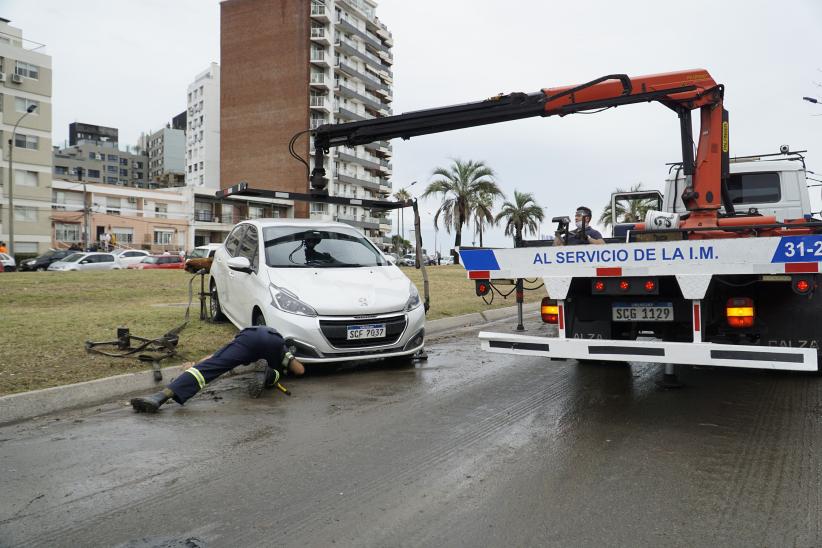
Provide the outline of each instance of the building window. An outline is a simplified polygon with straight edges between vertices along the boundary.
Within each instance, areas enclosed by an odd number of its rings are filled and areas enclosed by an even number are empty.
[[[263,218],[265,215],[264,208],[259,206],[253,206],[249,205],[248,209],[248,213],[249,219],[254,219]]]
[[[129,161],[128,158],[120,158],[120,165],[128,166]]]
[[[109,173],[114,173],[114,174],[118,173],[118,167],[114,165],[107,165],[106,167],[106,171]]]
[[[105,178],[105,182],[107,183],[111,183],[115,184],[118,182],[118,178],[116,177],[108,176]]]
[[[15,206],[14,217],[15,221],[28,222],[37,222],[38,218],[37,211],[36,207]]]
[[[30,106],[34,106],[37,108],[30,115],[39,115],[39,101],[29,99],[20,97],[15,97],[15,110],[18,112],[26,112]]]
[[[120,244],[133,244],[133,229],[128,227],[113,227],[111,232],[114,239]]]
[[[108,161],[113,162],[117,162],[119,161],[119,157],[115,155],[108,155]]]
[[[119,174],[122,176],[128,176],[128,170],[126,169],[122,169],[122,168],[119,170]]]
[[[54,165],[54,171],[55,175],[68,175],[68,167],[64,166],[58,166]]]
[[[35,150],[39,149],[39,137],[35,136],[26,135],[18,133],[15,136],[15,147],[20,148],[25,148]]]
[[[39,79],[39,68],[38,66],[20,61],[15,61],[15,74],[32,79]]]
[[[167,204],[160,203],[156,203],[155,206],[155,216],[159,218],[167,218]]]
[[[81,227],[80,224],[59,223],[55,223],[55,239],[59,241],[70,242],[80,242]]]
[[[154,244],[161,245],[169,245],[172,240],[174,232],[173,230],[159,229],[154,229]]]
[[[106,213],[113,215],[120,215],[120,210],[122,205],[120,197],[112,197],[106,196]]]
[[[33,171],[23,170],[14,170],[14,180],[15,186],[38,187],[38,173]]]
[[[91,169],[87,170],[87,176],[91,178],[100,178],[100,171],[98,170],[94,170]]]

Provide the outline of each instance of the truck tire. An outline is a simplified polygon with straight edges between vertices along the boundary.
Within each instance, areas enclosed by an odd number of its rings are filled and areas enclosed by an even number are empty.
[[[210,305],[209,309],[211,321],[217,323],[223,322],[226,318],[222,311],[219,298],[216,282],[212,279],[210,282]]]

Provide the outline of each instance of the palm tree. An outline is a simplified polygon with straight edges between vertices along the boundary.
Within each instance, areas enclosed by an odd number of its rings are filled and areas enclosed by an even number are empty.
[[[525,192],[521,193],[515,190],[513,203],[508,201],[503,203],[501,211],[496,217],[496,222],[505,221],[505,235],[514,236],[514,244],[517,248],[522,241],[523,232],[530,232],[534,234],[538,232],[539,224],[544,218],[544,213],[541,207],[535,201],[532,194]]]
[[[398,210],[399,215],[397,220],[399,221],[398,232],[401,242],[406,242],[404,238],[404,208]],[[411,195],[406,188],[401,188],[393,194],[394,198],[399,201],[404,201],[410,199]],[[403,244],[403,254],[407,248],[404,243]],[[399,251],[399,248],[396,249]]]
[[[599,223],[606,228],[620,222],[638,222],[645,218],[647,211],[656,207],[657,201],[651,197],[644,199],[635,199],[627,200],[627,208],[624,200],[616,202],[616,216],[611,212],[611,201],[606,205],[599,219]],[[613,193],[636,192],[641,191],[643,183],[641,182],[631,186],[628,191],[618,187]]]
[[[492,226],[496,225],[492,209],[496,197],[487,193],[481,192],[475,198],[472,208],[475,224],[475,230],[479,235],[479,245],[483,248],[483,228],[485,225]]]
[[[462,227],[468,223],[472,214],[472,208],[477,196],[484,193],[494,197],[503,196],[501,191],[494,180],[494,171],[482,161],[469,160],[464,162],[458,159],[452,159],[452,165],[446,168],[438,167],[432,172],[432,177],[438,177],[428,185],[421,197],[428,197],[434,195],[440,195],[442,201],[434,216],[434,227],[438,230],[438,221],[441,214],[447,232],[455,231],[455,247],[461,246]],[[459,264],[459,257],[455,255],[455,264]]]

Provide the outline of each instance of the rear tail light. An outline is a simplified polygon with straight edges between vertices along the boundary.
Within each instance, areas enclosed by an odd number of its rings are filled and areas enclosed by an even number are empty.
[[[654,292],[656,288],[656,283],[654,280],[648,279],[650,280],[645,281],[644,286],[645,291],[649,293]]]
[[[816,284],[813,276],[794,276],[792,280],[792,288],[795,293],[802,295],[806,295],[812,292],[815,288]]]
[[[541,306],[541,316],[543,322],[551,324],[558,324],[558,306],[556,301],[547,297],[542,299]]]
[[[592,287],[595,292],[603,292],[605,289],[605,282],[602,280],[595,280]]]
[[[752,327],[754,323],[755,312],[753,300],[749,298],[731,298],[727,300],[726,309],[726,315],[728,326],[735,328],[745,328]]]
[[[628,291],[630,288],[630,282],[626,279],[621,279],[619,283],[619,289],[622,291]]]
[[[475,280],[475,292],[477,296],[483,296],[487,295],[490,291],[490,280]]]

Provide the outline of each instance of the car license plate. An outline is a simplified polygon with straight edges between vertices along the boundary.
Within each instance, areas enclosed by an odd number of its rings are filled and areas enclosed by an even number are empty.
[[[351,325],[347,327],[347,340],[370,339],[385,337],[385,324],[369,324],[367,325]]]
[[[655,322],[668,322],[674,320],[673,307],[672,303],[668,302],[657,302],[653,303],[613,303],[612,308],[612,320],[616,322],[622,321]]]

